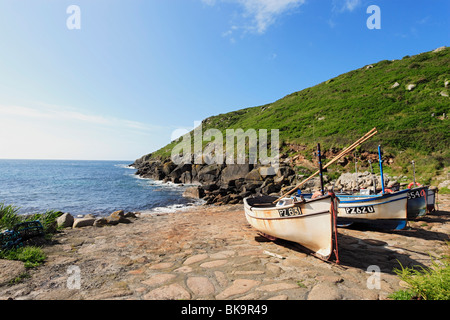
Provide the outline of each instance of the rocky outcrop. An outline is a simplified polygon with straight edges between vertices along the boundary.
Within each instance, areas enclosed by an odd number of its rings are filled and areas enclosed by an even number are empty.
[[[242,203],[243,199],[248,196],[267,195],[279,196],[292,189],[300,182],[307,178],[313,172],[317,170],[317,159],[310,160],[297,152],[301,150],[301,146],[289,145],[290,150],[298,154],[294,156],[280,155],[280,166],[276,172],[271,168],[266,166],[250,164],[190,164],[176,165],[169,159],[163,161],[146,156],[135,161],[132,166],[137,169],[136,174],[144,178],[180,184],[193,184],[194,186],[187,188],[183,195],[192,198],[205,200],[207,204],[231,204]],[[351,191],[373,187],[374,180],[368,171],[358,173],[358,177],[353,173],[342,174],[337,180],[331,181],[325,172],[324,179],[325,188],[337,191]],[[302,193],[312,193],[320,189],[320,180],[317,176],[301,186]],[[358,161],[370,161],[375,164],[378,160],[377,153],[362,152],[358,157]],[[385,175],[385,187],[394,189],[399,186],[398,182]],[[351,166],[354,160],[350,157],[345,157],[336,163],[341,167]],[[324,153],[324,158],[333,159],[339,151],[332,148]],[[381,189],[381,180],[379,176],[376,183],[377,189]],[[393,158],[387,157],[385,161],[388,165],[393,163]]]
[[[381,177],[379,176],[373,175],[367,171],[364,172],[354,173],[345,173],[340,176],[337,180],[334,186],[335,190],[350,191],[358,190],[363,189],[373,189],[375,183],[377,189],[381,189]],[[396,189],[400,187],[400,183],[395,180],[391,179],[388,175],[384,174],[384,178],[385,188]]]
[[[131,165],[137,169],[136,174],[144,178],[182,184],[192,184],[196,185],[186,189],[182,196],[205,200],[207,204],[231,204],[242,203],[243,199],[251,195],[266,194],[278,195],[281,192],[288,190],[305,177],[302,175],[297,175],[290,165],[281,165],[276,173],[272,168],[259,165],[247,164],[190,164],[176,165],[170,160],[161,161],[159,160],[153,160],[143,161],[141,158]],[[312,180],[302,188],[308,192],[313,188],[320,188],[320,182],[317,178]]]

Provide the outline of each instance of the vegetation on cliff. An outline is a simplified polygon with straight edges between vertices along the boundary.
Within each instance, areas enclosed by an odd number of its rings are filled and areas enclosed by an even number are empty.
[[[374,153],[378,144],[382,144],[386,156],[391,159],[387,171],[393,174],[404,175],[412,178],[411,160],[415,160],[418,177],[422,183],[431,183],[433,177],[441,173],[444,168],[449,166],[450,152],[449,143],[450,134],[448,118],[450,102],[450,48],[442,48],[413,56],[407,56],[400,60],[383,60],[346,73],[312,87],[291,94],[273,103],[262,106],[247,108],[205,119],[202,124],[203,132],[211,128],[219,129],[225,136],[226,129],[274,129],[279,129],[282,154],[289,157],[299,155],[306,159],[312,160],[316,144],[320,141],[323,150],[338,150],[350,143],[372,128],[377,127],[379,134],[364,144],[358,151],[360,155],[365,151]],[[165,159],[170,157],[172,148],[179,142],[175,141],[153,153],[146,158],[157,159]],[[367,162],[363,157],[358,164],[367,168]],[[345,171],[353,167],[339,169]]]

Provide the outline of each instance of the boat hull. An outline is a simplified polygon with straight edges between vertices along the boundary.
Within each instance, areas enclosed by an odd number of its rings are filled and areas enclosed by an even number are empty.
[[[338,214],[338,225],[343,225],[350,224],[354,222],[358,222],[367,223],[378,228],[400,230],[406,228],[407,216],[407,206],[408,190],[403,190],[397,192],[378,195],[337,195],[339,199]]]
[[[435,190],[429,189],[428,188],[427,197],[427,212],[430,213],[436,210],[435,206],[435,202],[436,196]]]
[[[419,187],[417,188],[413,188],[408,191],[407,210],[407,219],[414,219],[426,215],[427,211],[427,199],[428,187]]]
[[[275,206],[270,204],[277,198],[271,197],[266,197],[248,198],[244,199],[244,205],[246,218],[250,225],[259,231],[273,237],[290,241],[297,243],[314,253],[322,259],[328,260],[333,253],[334,245],[333,239],[334,231],[334,219],[331,206],[335,206],[334,197],[328,196],[324,196],[319,198],[302,202],[298,202],[281,206]],[[260,205],[264,203],[268,205]]]

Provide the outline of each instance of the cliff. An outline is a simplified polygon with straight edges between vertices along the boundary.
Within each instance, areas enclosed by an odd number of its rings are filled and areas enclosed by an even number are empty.
[[[133,165],[138,169],[137,174],[149,178],[180,183],[197,183],[204,186],[198,195],[211,202],[239,202],[241,198],[250,194],[261,193],[267,194],[280,192],[317,170],[316,145],[320,142],[326,159],[330,159],[344,147],[354,141],[372,128],[377,127],[379,134],[364,144],[348,157],[329,169],[326,179],[335,182],[342,172],[355,171],[355,161],[359,172],[370,171],[369,160],[377,161],[376,148],[379,143],[383,146],[386,172],[403,182],[411,180],[413,175],[411,160],[415,161],[417,178],[423,184],[431,184],[434,178],[449,166],[450,158],[448,117],[450,102],[450,48],[442,47],[435,50],[413,56],[407,56],[400,60],[385,60],[362,67],[298,92],[293,93],[268,105],[253,107],[211,117],[203,120],[201,127],[189,133],[190,150],[183,149],[180,155],[188,156],[186,163],[177,165],[171,158],[172,151],[182,144],[184,138],[177,139],[161,149],[137,159]],[[225,164],[225,135],[231,129],[236,131],[240,129],[248,133],[253,129],[256,133],[255,144],[261,146],[262,129],[268,132],[268,141],[273,135],[272,129],[279,129],[279,171],[275,174],[267,174],[266,166],[259,161],[253,163],[249,157],[251,137],[244,137],[246,155],[245,164]],[[221,162],[212,163],[203,158],[199,161],[199,150],[213,158],[220,155]],[[311,190],[318,186],[316,179],[304,188]],[[223,137],[222,141],[216,137],[220,132]],[[266,148],[274,144],[266,141]],[[375,164],[374,173],[380,172]]]

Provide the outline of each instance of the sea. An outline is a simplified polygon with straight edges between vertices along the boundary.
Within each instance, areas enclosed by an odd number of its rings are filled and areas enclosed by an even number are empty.
[[[57,160],[12,160],[0,159],[0,203],[7,205],[13,205],[19,209],[19,214],[41,213],[51,210],[67,212],[75,216],[89,214],[97,216],[106,216],[117,210],[147,213],[161,213],[185,210],[191,206],[201,204],[201,200],[185,198],[181,195],[188,186],[140,178],[135,174],[136,170],[128,165],[134,161],[101,161]]]

